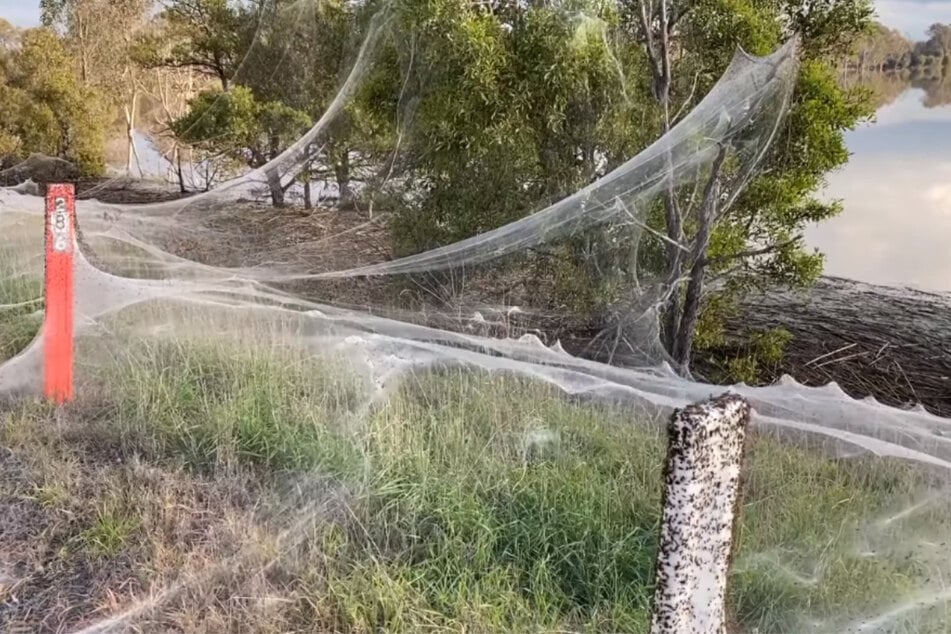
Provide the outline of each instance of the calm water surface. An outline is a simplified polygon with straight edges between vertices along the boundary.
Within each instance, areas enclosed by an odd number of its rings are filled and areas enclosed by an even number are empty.
[[[925,89],[902,84],[892,102],[881,107],[874,122],[862,126],[849,134],[846,141],[853,154],[848,165],[830,176],[826,195],[842,200],[845,208],[841,215],[807,231],[806,240],[826,254],[826,274],[872,283],[951,292],[951,101],[948,97],[951,79],[947,77],[941,86],[932,85]]]

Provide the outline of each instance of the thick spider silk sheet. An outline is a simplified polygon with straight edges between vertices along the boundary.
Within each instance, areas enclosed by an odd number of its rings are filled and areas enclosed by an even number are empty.
[[[721,205],[725,208],[741,193],[771,143],[789,103],[797,69],[794,40],[765,58],[738,52],[711,92],[666,135],[588,186],[521,219],[432,251],[341,268],[328,268],[301,260],[294,246],[275,250],[253,263],[230,266],[199,262],[175,252],[175,241],[234,247],[239,237],[227,226],[231,205],[260,188],[270,173],[288,182],[363,84],[390,24],[380,16],[371,22],[341,89],[321,119],[300,140],[270,163],[187,200],[141,205],[110,205],[89,198],[76,203],[80,232],[76,264],[77,394],[110,389],[104,368],[119,367],[143,347],[199,340],[223,345],[251,345],[331,360],[352,376],[360,398],[350,415],[357,421],[382,405],[410,378],[451,369],[472,376],[518,377],[538,386],[553,386],[580,407],[617,406],[640,412],[629,424],[647,426],[677,407],[722,393],[726,388],[684,379],[672,371],[658,339],[657,315],[672,281],[640,274],[625,319],[626,364],[612,365],[569,354],[556,342],[547,345],[534,334],[505,338],[477,334],[486,310],[471,306],[435,320],[392,306],[336,302],[319,294],[323,283],[362,285],[386,276],[459,273],[546,245],[557,244],[586,232],[607,237],[618,231],[638,244],[651,239],[645,214],[667,189],[697,186],[723,151],[732,165],[722,185]],[[787,553],[784,543],[763,545],[745,553],[736,563],[740,572],[764,565],[806,587],[821,586],[826,570],[840,560],[914,558],[923,573],[899,593],[859,606],[836,606],[816,614],[804,600],[794,631],[947,632],[951,554],[936,518],[949,513],[951,468],[951,422],[921,409],[899,410],[872,400],[852,400],[835,385],[808,388],[788,378],[768,387],[731,386],[754,406],[753,429],[791,446],[809,449],[842,469],[867,469],[869,464],[916,471],[916,487],[899,490],[858,522],[855,534],[833,546],[834,552]],[[0,277],[38,289],[43,272],[43,201],[27,186],[0,190]],[[0,396],[19,398],[42,391],[42,331],[32,343],[0,366]],[[98,626],[134,626],[142,605]],[[40,297],[17,297],[15,303],[0,296],[0,311],[21,309]],[[149,607],[164,599],[157,592]]]

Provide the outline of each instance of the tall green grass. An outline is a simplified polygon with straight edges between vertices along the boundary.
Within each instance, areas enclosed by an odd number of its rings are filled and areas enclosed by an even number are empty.
[[[24,272],[20,268],[23,263],[13,257],[13,253],[0,248],[0,362],[16,355],[33,340],[42,324],[43,297],[41,280],[37,277]]]
[[[343,482],[353,493],[352,522],[321,528],[322,574],[300,616],[343,631],[581,631],[644,632],[647,628],[659,516],[664,442],[657,427],[639,422],[640,413],[622,408],[572,403],[546,387],[523,380],[455,370],[409,377],[401,389],[370,411],[364,383],[336,361],[180,343],[145,347],[107,374],[109,413],[107,423],[128,451],[186,465],[207,474],[250,468],[265,478],[288,471],[315,471]],[[756,435],[751,443],[742,522],[730,601],[744,632],[830,632],[911,596],[933,570],[924,556],[903,556],[897,546],[938,535],[951,515],[947,502],[905,522],[876,524],[927,489],[927,479],[911,466],[870,458],[836,462],[819,453]],[[923,620],[913,614],[905,632],[944,632],[945,605]],[[890,556],[863,553],[872,542],[893,550]]]
[[[352,493],[348,521],[328,523],[315,532],[313,572],[295,581],[304,596],[293,603],[301,627],[353,632],[475,631],[480,632],[574,631],[646,632],[659,521],[664,440],[661,431],[640,412],[623,407],[571,402],[554,390],[526,380],[459,370],[410,375],[385,399],[342,358],[308,356],[292,347],[227,343],[220,336],[124,339],[109,335],[80,341],[79,357],[96,360],[81,368],[82,392],[72,412],[122,454],[185,467],[205,477],[252,472],[262,483],[305,472],[331,478]],[[871,458],[834,461],[819,452],[754,434],[744,481],[744,506],[729,601],[744,632],[837,632],[864,616],[886,610],[913,596],[927,579],[933,587],[949,573],[946,530],[951,516],[948,498],[896,519],[896,515],[935,485],[911,465]],[[16,354],[37,334],[42,306],[39,281],[18,274],[10,258],[0,253],[0,360]],[[136,528],[127,517],[104,512],[78,537],[100,557],[114,556]],[[951,610],[943,603],[925,613],[912,611],[888,632],[946,633]],[[919,542],[937,545],[937,552],[913,548]]]

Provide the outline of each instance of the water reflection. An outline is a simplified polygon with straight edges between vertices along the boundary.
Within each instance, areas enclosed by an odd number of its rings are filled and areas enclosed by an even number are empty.
[[[875,121],[850,133],[846,142],[853,154],[848,166],[830,176],[826,195],[843,200],[844,210],[840,216],[807,231],[808,242],[826,254],[826,274],[874,283],[913,287],[935,291],[951,291],[951,76],[879,76],[868,80],[880,105]]]

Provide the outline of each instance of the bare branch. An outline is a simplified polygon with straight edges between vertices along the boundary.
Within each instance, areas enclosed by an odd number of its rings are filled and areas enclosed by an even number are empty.
[[[662,104],[664,109],[665,123],[668,130],[670,126],[669,99],[670,86],[671,82],[670,36],[667,6],[667,0],[660,0],[660,24],[661,46],[660,58],[661,62],[661,75],[663,93],[662,98]]]
[[[651,66],[652,74],[656,82],[661,77],[661,65],[658,59],[658,55],[655,51],[655,46],[653,34],[646,6],[646,0],[640,0],[639,4],[640,8],[640,19],[641,27],[645,41],[645,47]]]
[[[679,119],[690,104],[695,94],[700,75],[699,70],[695,75],[690,92],[672,119],[672,121],[676,121]]]
[[[685,2],[669,21],[668,24],[668,32],[672,34],[676,26],[690,11],[692,7],[690,2]]]

